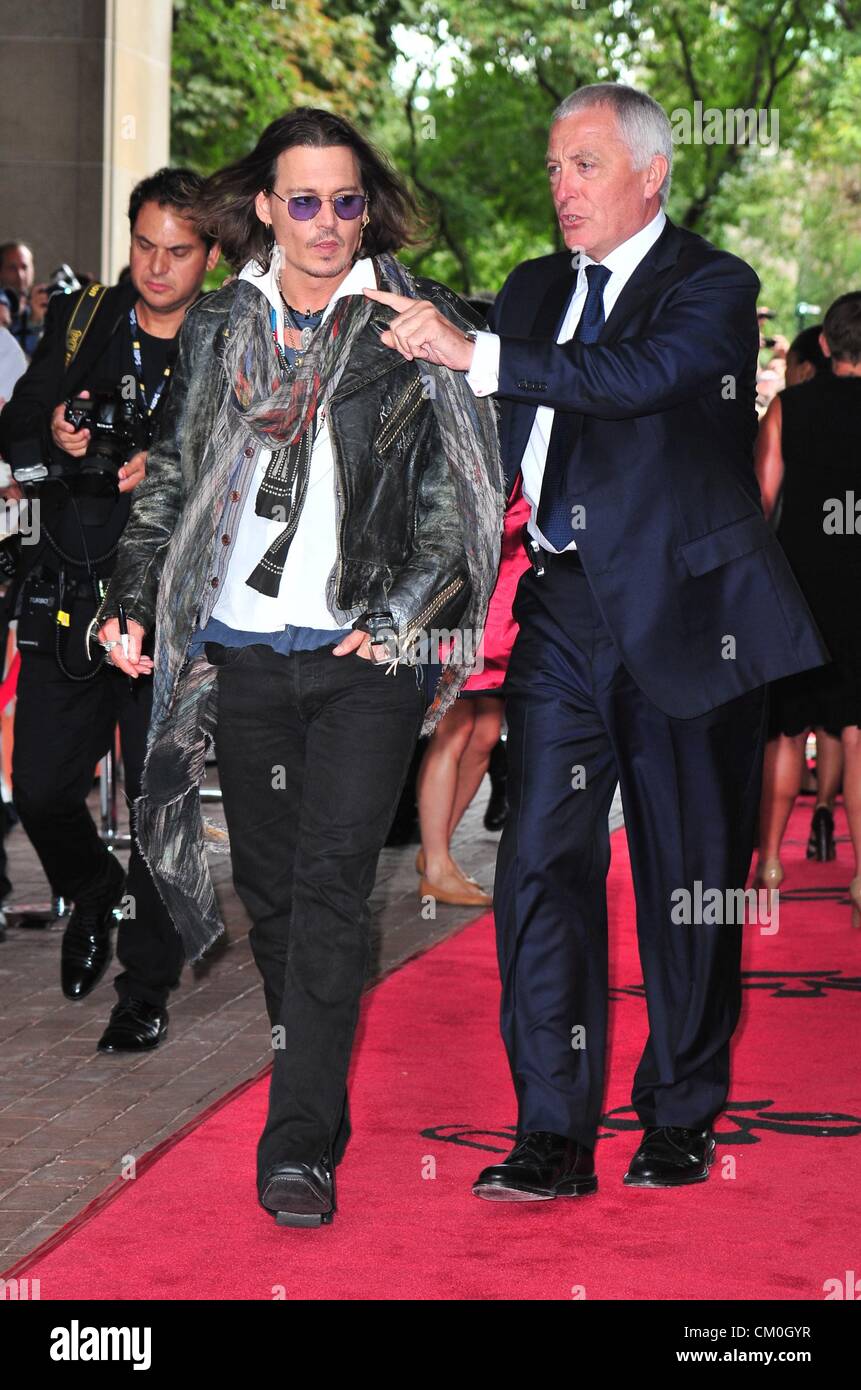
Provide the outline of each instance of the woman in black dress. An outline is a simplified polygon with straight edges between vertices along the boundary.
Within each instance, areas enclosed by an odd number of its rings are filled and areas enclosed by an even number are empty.
[[[861,291],[838,298],[826,314],[820,343],[832,366],[799,385],[791,385],[773,401],[762,422],[757,447],[757,468],[766,516],[770,516],[780,495],[781,511],[777,534],[832,655],[832,663],[777,682],[771,687],[770,736],[765,755],[757,885],[776,889],[784,876],[779,857],[781,840],[800,784],[806,736],[811,727],[841,740],[844,754],[844,800],[855,857],[851,894],[854,926],[861,926],[861,667]],[[827,830],[830,806],[817,806],[819,825]]]

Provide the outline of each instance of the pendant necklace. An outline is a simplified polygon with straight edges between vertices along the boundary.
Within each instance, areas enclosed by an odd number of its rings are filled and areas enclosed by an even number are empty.
[[[303,356],[309,345],[316,329],[319,325],[325,310],[307,311],[304,315],[300,315],[288,302],[281,289],[279,276],[279,292],[286,314],[289,327],[300,337],[300,345],[293,364],[296,368],[302,364]],[[301,317],[310,321],[303,325],[297,320]]]

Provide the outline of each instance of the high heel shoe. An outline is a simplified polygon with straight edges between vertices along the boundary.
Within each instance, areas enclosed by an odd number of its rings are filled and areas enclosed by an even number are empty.
[[[778,859],[759,861],[752,884],[755,889],[763,889],[774,890],[778,889],[784,878],[784,872],[781,864]]]
[[[807,849],[807,858],[821,862],[830,861],[836,859],[836,850],[834,840],[834,821],[832,811],[825,805],[820,805],[815,808],[812,819]]]
[[[849,886],[849,894],[852,901],[852,927],[855,929],[861,929],[861,876],[852,880]]]

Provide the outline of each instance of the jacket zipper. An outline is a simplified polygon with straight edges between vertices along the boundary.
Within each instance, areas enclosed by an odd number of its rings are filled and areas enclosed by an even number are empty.
[[[343,529],[344,512],[342,487],[343,478],[330,405],[326,412],[334,464],[338,482],[336,497],[338,504],[338,531],[336,591],[335,595],[339,605],[341,601],[341,583],[343,568],[343,548],[344,544]],[[444,607],[447,601],[465,585],[464,578],[458,578],[449,582],[436,596],[423,611],[414,618],[401,645],[408,647],[417,632],[421,630],[422,625]]]
[[[344,509],[344,482],[336,440],[334,422],[332,418],[331,401],[325,411],[324,418],[327,422],[335,472],[337,481],[336,491],[337,529],[338,536],[337,553],[337,566],[335,596],[337,603],[341,605],[341,585],[343,569],[343,558],[344,538],[343,531]]]
[[[423,389],[424,383],[422,377],[417,377],[406,390],[383,428],[374,445],[375,449],[382,452],[391,445],[399,432],[404,429],[423,403]],[[418,399],[413,399],[417,388],[420,393]]]
[[[436,596],[427,607],[414,618],[412,624],[408,629],[401,645],[406,648],[410,646],[416,635],[422,630],[422,626],[446,605],[447,601],[464,586],[465,582],[464,578],[458,578],[449,582]]]

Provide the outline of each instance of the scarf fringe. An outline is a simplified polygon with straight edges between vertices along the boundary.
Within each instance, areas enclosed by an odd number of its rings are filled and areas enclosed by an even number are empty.
[[[226,929],[220,917],[206,854],[198,784],[169,802],[157,806],[144,794],[135,801],[139,847],[161,898],[181,939],[187,960],[192,962],[201,958]]]

